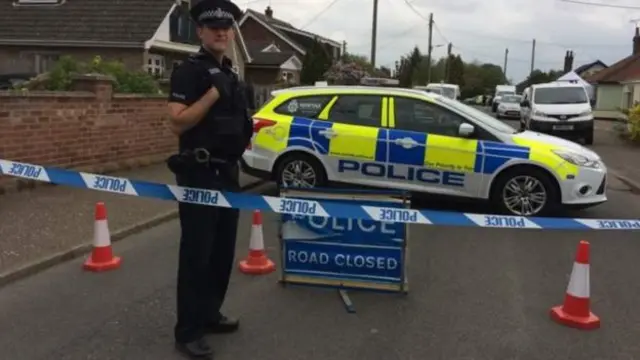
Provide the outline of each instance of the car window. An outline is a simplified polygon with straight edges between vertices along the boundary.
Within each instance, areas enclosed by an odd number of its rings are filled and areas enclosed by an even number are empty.
[[[534,90],[533,99],[536,104],[573,104],[588,103],[589,101],[585,89],[581,87],[559,87],[555,88],[538,88]]]
[[[464,121],[462,117],[446,109],[432,103],[415,99],[395,97],[395,126],[397,129],[421,132],[450,136],[457,136],[459,127]]]
[[[321,111],[332,98],[334,96],[326,95],[321,96],[312,96],[296,97],[285,102],[274,109],[274,112],[285,115],[314,118],[318,116]]]
[[[341,95],[337,100],[332,107],[329,113],[329,120],[333,122],[356,125],[379,127],[381,123],[381,96],[347,95]]]

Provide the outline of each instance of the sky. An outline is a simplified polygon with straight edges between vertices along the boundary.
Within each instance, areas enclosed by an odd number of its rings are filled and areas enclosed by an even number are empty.
[[[435,25],[433,33],[433,55],[436,59],[446,55],[446,43],[452,43],[452,53],[461,55],[464,61],[488,62],[503,66],[505,51],[508,47],[507,78],[517,82],[526,78],[531,68],[532,40],[536,38],[535,68],[543,70],[562,69],[566,50],[574,51],[574,68],[599,59],[609,66],[632,53],[632,40],[636,25],[635,20],[640,24],[640,4],[633,0],[576,0],[578,1],[634,7],[639,9],[624,9],[572,3],[559,0],[379,0],[376,62],[377,66],[393,67],[396,60],[417,46],[426,54],[428,44],[428,15],[433,12]],[[297,27],[337,41],[347,41],[347,52],[370,56],[371,48],[373,0],[235,0],[242,9],[250,8],[262,13],[270,4],[276,18],[289,22]]]

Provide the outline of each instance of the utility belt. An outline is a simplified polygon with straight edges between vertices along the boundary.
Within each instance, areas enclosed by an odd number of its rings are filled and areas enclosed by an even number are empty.
[[[191,150],[187,150],[169,157],[166,161],[169,168],[174,174],[185,174],[197,171],[203,171],[208,169],[218,174],[222,172],[228,172],[237,166],[237,162],[217,157],[211,156],[211,151],[205,148],[196,148]]]

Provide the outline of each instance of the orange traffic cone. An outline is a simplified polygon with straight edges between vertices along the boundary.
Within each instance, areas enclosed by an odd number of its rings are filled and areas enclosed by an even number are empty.
[[[91,255],[85,262],[83,267],[86,270],[97,272],[110,270],[118,268],[121,262],[121,258],[113,256],[109,231],[108,226],[106,208],[104,203],[100,202],[96,204],[95,211],[94,236],[93,243],[93,249]]]
[[[586,241],[580,241],[578,248],[577,253],[563,305],[557,306],[552,308],[550,314],[552,319],[561,324],[572,327],[585,330],[595,329],[600,327],[600,319],[590,311],[590,289],[589,258],[589,243]]]
[[[256,275],[268,274],[276,270],[275,265],[267,256],[264,248],[264,244],[262,226],[262,216],[260,210],[255,210],[253,214],[253,221],[249,249],[249,253],[247,258],[239,263],[239,268],[242,273]]]

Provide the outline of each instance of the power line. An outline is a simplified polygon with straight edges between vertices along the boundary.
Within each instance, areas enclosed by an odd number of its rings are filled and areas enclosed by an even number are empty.
[[[436,31],[439,35],[445,42],[446,43],[450,43],[450,41],[444,36],[442,32],[437,25],[437,24],[434,20],[434,22],[433,26]]]
[[[409,8],[413,12],[419,17],[428,23],[429,21],[429,19],[423,15],[413,6],[409,0],[404,0],[404,2]]]
[[[568,3],[584,5],[600,7],[604,7],[611,8],[621,9],[640,10],[640,7],[636,6],[632,6],[618,5],[612,4],[598,3],[590,2],[575,0],[559,0],[559,1]]]
[[[303,30],[309,26],[313,23],[322,15],[340,0],[333,0],[333,1],[320,11],[308,21],[305,25],[300,27],[301,28],[298,29]]]

